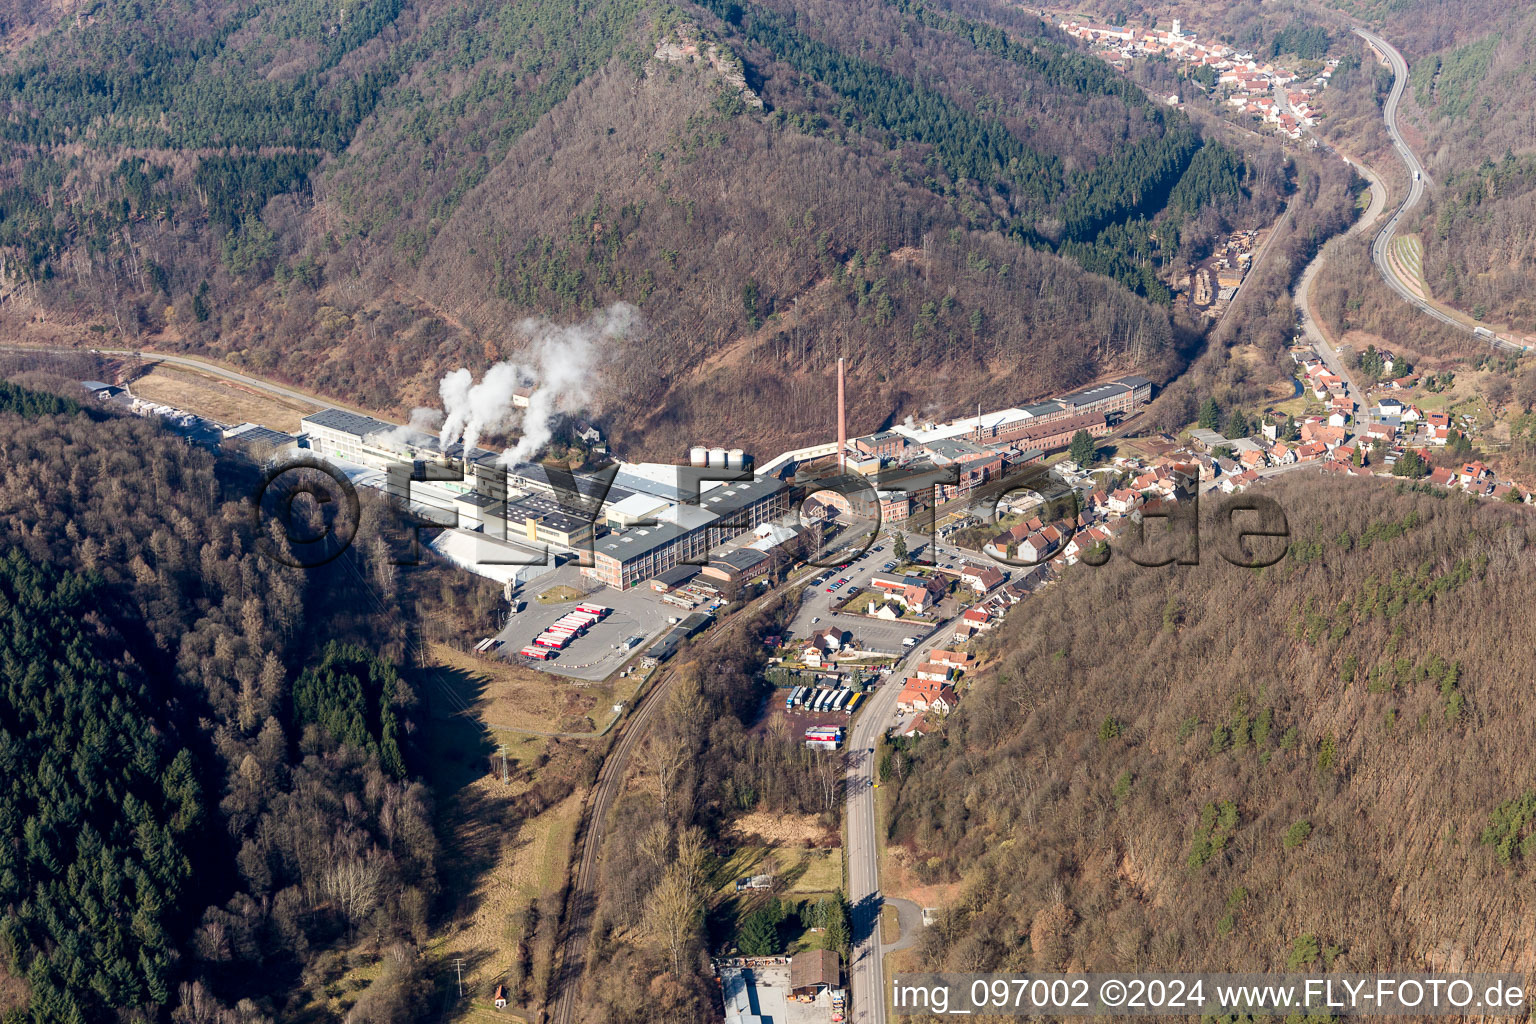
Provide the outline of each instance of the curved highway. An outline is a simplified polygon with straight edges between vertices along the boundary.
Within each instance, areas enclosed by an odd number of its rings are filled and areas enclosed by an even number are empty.
[[[1487,329],[1469,325],[1415,294],[1392,266],[1389,259],[1391,244],[1399,223],[1423,198],[1428,178],[1424,168],[1403,137],[1398,125],[1398,113],[1408,80],[1408,63],[1399,51],[1375,32],[1357,27],[1354,31],[1386,58],[1394,74],[1394,81],[1384,108],[1384,121],[1394,146],[1408,171],[1409,191],[1403,202],[1377,234],[1372,244],[1372,258],[1386,284],[1404,299],[1422,312],[1450,327],[1471,335],[1495,347],[1509,351],[1523,351],[1525,347],[1499,338]]]

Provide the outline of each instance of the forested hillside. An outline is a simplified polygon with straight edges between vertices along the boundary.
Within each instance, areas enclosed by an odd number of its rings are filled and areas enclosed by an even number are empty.
[[[400,601],[387,549],[373,542],[324,571],[300,572],[263,558],[244,498],[251,481],[144,420],[99,417],[64,399],[9,385],[0,390],[0,554],[0,756],[7,782],[0,817],[0,1011],[33,1022],[179,1019],[188,1022],[327,1020],[325,991],[348,964],[385,966],[382,985],[352,984],[360,1020],[409,1020],[425,988],[399,982],[416,973],[438,886],[432,800],[419,778],[420,708],[394,667],[417,628],[416,609],[433,609],[434,569],[418,579],[426,605]],[[462,616],[478,606],[471,586],[449,589]]]
[[[825,432],[825,373],[837,355],[852,357],[857,425],[1033,396],[1121,367],[1164,377],[1178,368],[1192,339],[1168,315],[1169,281],[1227,228],[1269,223],[1290,185],[1282,156],[1207,143],[1192,124],[1025,12],[979,0],[948,5],[920,2],[590,0],[580,4],[380,0],[339,9],[302,0],[269,6],[224,0],[195,6],[109,3],[58,24],[17,16],[0,70],[1,143],[11,155],[0,174],[0,249],[9,300],[0,311],[0,330],[14,336],[106,339],[198,350],[389,411],[431,400],[440,371],[462,363],[479,368],[517,345],[515,325],[529,313],[574,319],[619,298],[637,304],[649,329],[596,371],[610,431],[631,445],[664,452],[705,437],[777,446]]]
[[[1236,569],[1203,546],[1200,566],[1147,570],[1118,555],[1103,569],[1081,568],[1013,612],[988,648],[989,671],[937,734],[882,753],[885,778],[900,790],[887,828],[903,871],[943,893],[946,920],[925,932],[917,958],[924,966],[957,970],[1170,970],[1196,963],[1206,970],[1531,970],[1532,816],[1536,779],[1528,755],[1536,722],[1524,681],[1536,668],[1524,613],[1533,601],[1536,530],[1525,511],[1360,481],[1311,477],[1274,484],[1269,492],[1287,512],[1292,539],[1285,558],[1265,570]]]
[[[765,725],[762,710],[773,689],[762,673],[768,661],[763,636],[778,635],[794,612],[794,597],[739,614],[679,652],[658,714],[633,762],[629,780],[604,826],[604,849],[584,973],[579,983],[577,1020],[594,1024],[642,1024],[653,1021],[705,1021],[718,1018],[718,993],[708,955],[738,941],[738,928],[753,916],[722,897],[721,878],[736,853],[733,823],[747,815],[812,821],[829,837],[837,836],[843,795],[841,762],[806,748],[794,729],[781,720]],[[822,935],[805,934],[804,943],[847,952],[847,926]],[[842,898],[829,892],[809,904],[835,917],[846,910]],[[775,920],[765,922],[763,942],[771,950],[779,950]],[[799,901],[789,893],[778,890],[788,905]],[[828,889],[839,887],[841,877],[832,877]]]

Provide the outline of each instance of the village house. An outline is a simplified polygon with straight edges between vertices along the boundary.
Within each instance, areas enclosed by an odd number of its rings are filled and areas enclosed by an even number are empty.
[[[971,625],[972,630],[983,630],[991,628],[993,624],[993,616],[985,607],[973,607],[965,611],[961,617],[962,621]]]
[[[966,652],[942,649],[934,649],[929,656],[930,662],[947,666],[962,671],[969,669],[974,661],[974,656]]]
[[[946,683],[912,677],[907,679],[905,687],[898,696],[897,703],[898,708],[905,711],[933,711],[945,716],[959,704],[959,696],[952,686]]]
[[[1330,449],[1337,446],[1343,442],[1345,437],[1345,428],[1322,425],[1309,422],[1302,425],[1301,430],[1301,438],[1303,442],[1317,442]]]
[[[968,562],[962,564],[959,571],[959,575],[962,582],[969,586],[979,594],[984,594],[1004,582],[1001,571],[994,566],[978,566]]]
[[[921,615],[935,604],[942,598],[942,589],[936,594],[929,582],[919,583],[910,583],[898,594],[892,595],[911,612]]]
[[[1076,564],[1080,559],[1083,553],[1102,543],[1107,543],[1113,538],[1110,529],[1095,526],[1076,534],[1063,550],[1067,564]]]
[[[918,667],[914,674],[917,679],[928,681],[934,681],[942,683],[951,681],[953,670],[948,666],[930,661]]]
[[[1064,532],[1052,524],[1031,533],[1017,544],[1017,557],[1021,560],[1031,562],[1041,562],[1059,549],[1065,536]]]
[[[1116,490],[1109,495],[1105,506],[1112,512],[1119,515],[1126,515],[1133,511],[1139,503],[1140,497],[1135,491],[1124,488]]]
[[[1390,443],[1395,440],[1398,432],[1397,424],[1393,422],[1376,422],[1370,424],[1365,431],[1365,437],[1373,441],[1379,440],[1385,443]]]
[[[790,962],[790,975],[789,990],[792,997],[814,999],[825,991],[839,987],[841,983],[840,956],[835,950],[819,949],[803,951],[794,955]]]
[[[851,634],[847,631],[837,627],[828,627],[813,634],[813,640],[816,645],[830,653],[834,653],[843,649],[849,642]]]
[[[901,577],[883,574],[873,574],[870,579],[870,589],[881,593],[900,604],[909,611],[920,614],[940,600],[947,591],[947,585],[943,580],[930,576],[909,575]]]

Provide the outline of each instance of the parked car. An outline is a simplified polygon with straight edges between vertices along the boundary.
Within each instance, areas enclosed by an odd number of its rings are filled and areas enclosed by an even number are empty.
[[[816,624],[821,621],[819,616],[811,618],[811,624]]]

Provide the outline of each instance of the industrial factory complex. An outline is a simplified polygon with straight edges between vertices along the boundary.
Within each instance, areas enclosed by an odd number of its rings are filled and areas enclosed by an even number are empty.
[[[432,522],[473,531],[523,551],[529,562],[547,550],[579,557],[583,576],[621,591],[667,577],[680,568],[720,562],[723,575],[740,575],[802,529],[801,502],[807,494],[825,494],[807,482],[797,487],[791,471],[818,460],[775,460],[777,471],[754,475],[742,450],[692,448],[688,466],[622,462],[601,472],[576,474],[561,487],[541,464],[504,466],[500,452],[440,443],[438,437],[361,415],[330,408],[302,419],[309,448],[326,459],[374,472],[358,480],[392,491]],[[935,469],[933,492],[877,490],[881,518],[903,521],[926,499],[936,504],[965,498],[978,488],[1067,446],[1078,430],[1100,437],[1151,399],[1152,382],[1126,375],[1048,401],[936,424],[907,425],[853,438],[820,458],[822,465],[869,478],[894,470]],[[873,517],[876,510],[833,494],[821,503],[816,520],[846,512]],[[414,481],[401,468],[429,463],[457,472],[417,472]]]
[[[773,552],[810,529],[825,529],[843,515],[904,521],[921,506],[963,499],[982,486],[1066,447],[1078,430],[1101,437],[1151,399],[1152,382],[1126,375],[1045,401],[940,423],[907,424],[849,439],[840,416],[837,442],[782,455],[757,472],[742,449],[694,447],[687,466],[618,462],[564,478],[561,469],[533,463],[505,464],[502,452],[441,441],[431,434],[342,409],[326,409],[303,417],[298,436],[243,424],[225,431],[225,445],[260,461],[278,461],[305,447],[334,465],[354,483],[390,492],[427,523],[441,526],[475,556],[456,560],[507,583],[510,590],[555,563],[574,562],[591,582],[624,591],[649,583],[659,592],[704,570],[703,578],[741,583],[768,570]],[[909,477],[932,469],[932,489],[891,490],[881,484],[895,471]],[[829,486],[831,477],[865,481],[862,501],[842,497],[856,488]],[[433,544],[446,554],[455,546]]]
[[[129,385],[81,382],[93,399],[137,415],[157,417],[194,445],[215,448],[278,473],[295,459],[319,459],[356,488],[380,491],[423,526],[419,541],[450,562],[502,584],[511,610],[504,625],[476,649],[513,654],[572,679],[597,681],[623,669],[638,651],[655,664],[712,621],[714,611],[752,585],[778,579],[826,545],[865,535],[881,523],[902,524],[925,507],[959,517],[978,490],[1066,448],[1077,431],[1103,437],[1152,399],[1153,383],[1141,377],[1122,376],[1044,401],[944,422],[906,423],[850,438],[844,414],[844,365],[838,360],[836,440],[782,453],[760,464],[740,448],[693,446],[684,465],[601,459],[595,467],[513,461],[510,451],[491,450],[348,410],[328,408],[303,416],[295,433],[247,422],[232,425],[135,397]],[[909,624],[894,622],[864,626],[872,642],[895,649]],[[598,429],[572,420],[561,427],[591,452],[605,452]]]

